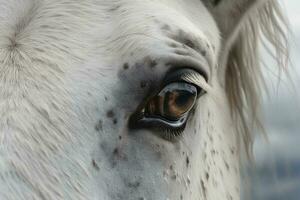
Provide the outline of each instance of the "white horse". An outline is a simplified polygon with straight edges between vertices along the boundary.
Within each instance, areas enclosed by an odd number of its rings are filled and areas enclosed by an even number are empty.
[[[251,156],[252,128],[260,127],[259,106],[261,90],[263,81],[258,48],[263,39],[274,46],[280,64],[286,50],[285,26],[278,1],[272,0],[83,0],[0,0],[0,178],[0,200],[42,199],[47,200],[95,200],[197,200],[240,200],[240,157],[245,151]]]

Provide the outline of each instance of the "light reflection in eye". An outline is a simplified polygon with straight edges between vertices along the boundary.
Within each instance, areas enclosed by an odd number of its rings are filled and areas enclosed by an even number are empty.
[[[174,121],[178,120],[189,111],[193,106],[196,100],[197,96],[197,89],[194,85],[182,82],[176,82],[168,85],[157,95],[150,99],[148,103],[145,108],[145,117],[159,117],[163,118],[167,120]]]

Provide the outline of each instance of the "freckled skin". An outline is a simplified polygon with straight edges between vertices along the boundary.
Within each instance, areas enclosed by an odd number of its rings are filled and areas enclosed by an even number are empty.
[[[129,67],[128,63],[124,63],[123,68],[125,70],[127,70]]]
[[[5,147],[0,149],[0,200],[42,199],[73,200],[125,200],[129,199],[148,200],[223,200],[239,200],[240,190],[238,139],[224,86],[225,75],[219,60],[228,54],[227,39],[236,40],[225,34],[236,29],[244,13],[236,12],[237,17],[230,23],[222,23],[221,17],[227,20],[232,12],[225,9],[224,14],[216,12],[222,4],[225,8],[237,6],[237,1],[207,1],[151,0],[77,1],[73,0],[33,1],[0,0],[1,11],[0,16],[0,138]],[[182,68],[192,69],[203,76],[199,83],[205,92],[196,102],[189,116],[181,136],[170,142],[158,134],[168,131],[148,128],[131,129],[128,123],[133,113],[142,108],[146,101],[162,89],[163,81],[171,71]],[[248,11],[247,7],[240,10]]]

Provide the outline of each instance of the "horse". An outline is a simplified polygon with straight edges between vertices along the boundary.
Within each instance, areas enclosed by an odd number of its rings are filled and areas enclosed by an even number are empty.
[[[0,0],[0,200],[23,200],[28,199],[41,200],[100,200],[220,200],[240,200],[240,176],[241,156],[245,154],[250,161],[254,131],[263,127],[260,111],[261,96],[264,91],[260,46],[265,43],[274,55],[280,70],[287,54],[286,23],[280,4],[275,0],[84,0]]]

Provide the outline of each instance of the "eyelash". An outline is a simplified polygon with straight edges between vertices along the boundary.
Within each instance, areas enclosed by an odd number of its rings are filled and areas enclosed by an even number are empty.
[[[175,128],[177,129],[167,127],[163,127],[160,129],[161,133],[160,136],[161,136],[165,139],[170,140],[168,141],[173,141],[177,140],[181,137],[183,132],[185,128],[185,123],[183,127]]]

